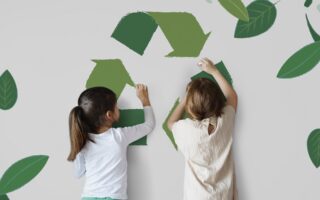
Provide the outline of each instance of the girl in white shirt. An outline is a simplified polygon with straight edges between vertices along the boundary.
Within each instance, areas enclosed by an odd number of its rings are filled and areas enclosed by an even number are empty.
[[[187,88],[187,94],[174,111],[168,120],[168,126],[172,131],[179,150],[181,151],[185,158],[184,200],[233,200],[237,199],[234,163],[232,153],[232,135],[234,124],[237,105],[237,95],[233,88],[225,79],[209,59],[203,58],[198,64],[204,71],[212,75],[215,79],[217,84],[210,80],[205,78],[196,79],[190,82]],[[185,110],[191,118],[181,119]]]
[[[96,87],[90,88],[82,92],[78,100],[78,105],[71,110],[69,119],[71,150],[67,160],[75,162],[76,177],[86,176],[86,180],[82,196],[82,200],[102,199],[106,200],[121,199],[128,199],[127,194],[127,148],[130,143],[139,139],[148,134],[154,129],[155,125],[154,113],[150,104],[147,87],[141,84],[136,84],[136,90],[137,96],[140,100],[144,108],[145,122],[141,124],[134,126],[122,128],[113,128],[112,125],[119,120],[120,116],[115,93],[109,89],[104,87]]]

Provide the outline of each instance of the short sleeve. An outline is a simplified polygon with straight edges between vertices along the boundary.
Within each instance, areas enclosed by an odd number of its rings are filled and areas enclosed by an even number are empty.
[[[74,160],[75,176],[78,178],[82,177],[85,173],[86,171],[85,164],[85,160],[84,156],[80,151],[77,155],[75,160]]]
[[[180,120],[178,121],[174,123],[173,122],[172,129],[171,128],[173,136],[175,142],[178,147],[179,150],[180,148],[180,151],[183,146],[183,142],[184,144],[183,140],[184,136],[183,138],[183,130],[182,123],[183,125],[183,120]]]

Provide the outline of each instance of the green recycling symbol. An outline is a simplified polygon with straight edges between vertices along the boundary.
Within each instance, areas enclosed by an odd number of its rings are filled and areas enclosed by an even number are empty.
[[[146,48],[158,26],[160,27],[171,46],[174,50],[165,57],[197,57],[202,49],[211,32],[205,34],[196,19],[192,14],[184,12],[137,12],[135,13],[131,13],[121,19],[121,20],[114,31],[111,36],[112,37],[137,53],[143,55]]]
[[[204,34],[199,24],[196,19],[192,14],[183,12],[136,12],[123,17],[112,34],[112,37],[142,56],[157,27],[159,26],[168,40],[174,50],[165,57],[195,57],[199,55],[210,33]],[[86,83],[86,88],[98,86],[108,87],[114,91],[119,99],[126,85],[133,87],[136,86],[120,59],[106,59],[104,60],[93,60],[96,64]],[[144,122],[144,114],[143,109],[120,109],[120,121],[114,127],[132,126]],[[233,80],[223,62],[221,62],[216,65],[218,69],[231,84]],[[175,148],[177,149],[172,133],[166,125],[166,118],[162,126],[164,131]],[[212,76],[203,72],[199,73],[190,78],[193,79],[204,77],[214,81]],[[147,145],[147,135],[131,144],[132,145]],[[174,108],[179,101],[177,100],[172,108]],[[172,111],[167,114],[169,118]]]
[[[123,90],[127,84],[133,87],[135,85],[120,59],[110,59],[108,60],[93,60],[96,64],[95,68],[91,73],[87,81],[86,86],[88,88],[92,87],[101,86],[109,88],[115,92],[118,98],[119,98]],[[114,127],[120,127],[131,126],[145,122],[144,121],[144,113],[143,109],[120,109],[120,118],[119,122],[114,125]],[[147,140],[146,136],[132,143],[131,145],[147,145]]]

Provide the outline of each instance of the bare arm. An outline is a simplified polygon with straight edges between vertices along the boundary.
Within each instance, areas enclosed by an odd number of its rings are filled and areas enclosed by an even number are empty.
[[[186,99],[184,96],[184,98],[178,105],[168,119],[167,124],[167,125],[170,131],[171,129],[172,131],[172,127],[175,122],[181,119],[183,114],[185,110],[185,105]]]
[[[210,74],[214,77],[222,91],[225,96],[227,100],[227,105],[231,105],[236,111],[237,107],[237,94],[230,84],[228,82],[223,76],[212,62],[212,61],[207,58],[202,58],[198,64],[202,69],[204,71]]]

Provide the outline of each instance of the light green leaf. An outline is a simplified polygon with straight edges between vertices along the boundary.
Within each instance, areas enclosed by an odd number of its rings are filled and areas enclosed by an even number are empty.
[[[235,32],[235,38],[246,38],[256,36],[265,32],[274,24],[276,18],[277,12],[275,6],[270,2],[266,0],[258,0],[253,2],[247,7],[247,8],[249,15],[249,21],[247,22],[240,20],[238,21]]]
[[[306,73],[312,69],[317,65],[320,60],[320,40],[319,42],[315,42],[304,47],[290,57],[284,64],[281,68],[277,75],[278,78],[291,78],[299,76]]]
[[[308,138],[307,145],[309,155],[311,160],[317,169],[320,165],[320,129],[316,129],[312,131]]]
[[[0,180],[0,195],[6,194],[15,190],[23,186],[30,181],[42,170],[46,163],[48,159],[48,156],[42,155],[35,155],[23,159],[19,161],[18,161],[8,168]]]
[[[11,74],[7,69],[0,77],[0,108],[4,110],[7,110],[13,107],[16,102],[17,98],[17,88],[14,80]]]
[[[242,20],[248,22],[249,20],[249,15],[247,10],[245,6],[241,0],[219,0],[220,4],[231,14],[236,17],[240,20]]]

